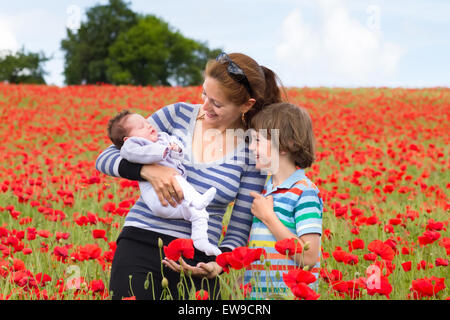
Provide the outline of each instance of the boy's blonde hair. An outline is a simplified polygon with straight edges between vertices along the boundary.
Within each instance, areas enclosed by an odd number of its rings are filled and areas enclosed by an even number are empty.
[[[296,165],[303,169],[311,166],[315,159],[315,139],[311,119],[306,109],[286,102],[282,102],[269,105],[265,107],[251,119],[250,127],[255,130],[267,129],[267,139],[271,138],[270,129],[278,129],[279,136],[277,141],[279,150],[288,152]]]

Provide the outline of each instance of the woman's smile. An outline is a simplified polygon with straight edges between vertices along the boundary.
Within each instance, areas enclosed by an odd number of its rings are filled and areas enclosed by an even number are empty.
[[[208,112],[206,112],[206,116],[211,119],[212,118],[218,117],[217,116],[217,114]]]

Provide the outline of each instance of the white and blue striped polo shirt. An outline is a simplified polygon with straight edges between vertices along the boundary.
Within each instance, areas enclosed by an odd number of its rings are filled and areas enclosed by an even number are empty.
[[[323,204],[317,188],[305,175],[303,169],[297,168],[297,170],[287,179],[277,187],[274,188],[271,176],[268,180],[262,194],[266,197],[270,195],[273,197],[274,207],[274,212],[282,223],[289,229],[291,233],[299,237],[303,235],[313,233],[322,234],[322,220]],[[256,261],[245,271],[244,282],[247,283],[254,277],[257,286],[252,288],[250,299],[265,299],[277,294],[286,295],[291,295],[290,291],[283,281],[282,274],[299,267],[296,265],[295,261],[276,251],[275,246],[277,240],[264,223],[254,216],[249,241],[249,247],[265,248],[267,256],[264,262]],[[318,279],[318,269],[320,265],[320,248],[319,251],[319,260],[311,271]],[[317,290],[317,280],[311,287]],[[267,275],[267,261],[270,262]]]

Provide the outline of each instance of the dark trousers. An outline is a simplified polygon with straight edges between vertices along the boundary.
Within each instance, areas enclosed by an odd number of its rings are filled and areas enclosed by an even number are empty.
[[[176,238],[166,235],[134,227],[124,227],[119,236],[116,242],[117,246],[112,264],[109,289],[111,295],[113,300],[119,300],[125,297],[135,296],[138,300],[142,299],[151,300],[160,300],[163,290],[162,286],[161,261],[165,254],[161,248],[162,258],[158,244],[158,238],[162,239],[164,245],[167,245]],[[219,279],[203,280],[199,278],[192,277],[196,291],[202,289],[207,290],[211,299],[215,299],[219,298]],[[164,277],[167,278],[170,292],[173,298],[177,300],[182,299],[183,295],[179,293],[180,287],[176,285],[180,282],[180,273],[172,271],[171,269],[163,266]],[[187,263],[194,266],[200,262],[205,262],[214,261],[215,257],[207,256],[202,252],[195,250],[195,254],[193,259],[184,259]],[[188,291],[191,287],[191,280],[186,274],[186,281],[183,280],[184,298],[188,300]],[[186,289],[186,282],[188,286]]]

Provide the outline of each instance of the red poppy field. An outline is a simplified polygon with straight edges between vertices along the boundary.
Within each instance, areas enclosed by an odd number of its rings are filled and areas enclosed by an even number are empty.
[[[317,161],[305,172],[319,188],[324,201],[321,265],[319,272],[319,289],[317,293],[308,291],[307,285],[315,280],[307,269],[280,274],[297,299],[449,299],[449,270],[450,238],[448,230],[450,206],[449,196],[450,182],[449,134],[450,130],[450,89],[392,89],[384,88],[330,89],[290,88],[288,92],[290,102],[306,107],[312,116],[317,142]],[[137,183],[122,179],[111,178],[96,171],[95,162],[99,153],[110,144],[106,134],[106,121],[119,110],[126,108],[146,116],[165,105],[179,101],[201,103],[201,87],[177,88],[95,86],[73,86],[62,88],[48,86],[0,84],[0,108],[1,112],[0,149],[0,299],[109,299],[108,288],[109,272],[115,249],[115,243],[126,214],[139,195]],[[223,299],[243,298],[248,284],[242,284],[240,293],[224,292]],[[199,299],[208,298],[208,291],[198,291],[186,298]],[[226,283],[232,283],[233,270],[221,275]],[[241,248],[233,254],[240,254],[245,249]],[[234,265],[222,262],[232,270]]]

